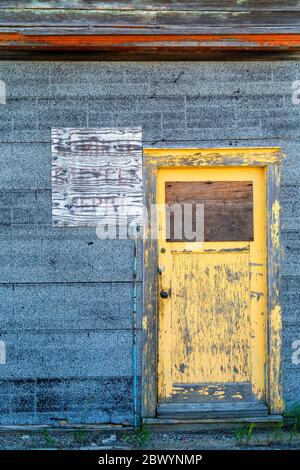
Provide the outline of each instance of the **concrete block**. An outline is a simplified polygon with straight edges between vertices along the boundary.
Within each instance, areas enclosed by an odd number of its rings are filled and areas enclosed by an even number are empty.
[[[282,332],[282,352],[284,369],[288,369],[292,371],[297,372],[300,376],[300,362],[298,365],[295,360],[295,354],[296,349],[300,350],[300,347],[295,348],[294,341],[300,341],[300,321],[289,324],[284,324]],[[300,353],[298,356],[300,357]]]
[[[91,88],[89,91],[89,97],[93,96],[97,98],[102,96],[107,97],[116,97],[120,98],[123,97],[126,99],[129,97],[134,97],[144,95],[152,95],[152,90],[149,83],[138,84],[138,87],[122,83],[123,84],[117,83],[119,84],[109,83],[111,84],[105,83],[100,83],[98,82],[95,87]]]
[[[111,413],[110,419],[111,423],[116,424],[133,425],[134,421],[134,412],[132,408],[132,407],[126,410],[122,409],[124,410],[113,409]]]
[[[174,111],[178,112],[185,107],[185,101],[184,96],[157,96],[154,94],[150,96],[144,96],[138,97],[137,109],[141,111],[148,112],[170,111]]]
[[[50,72],[49,76],[51,86],[57,86],[57,89],[52,88],[52,92],[56,94],[61,94],[66,92],[68,87],[72,87],[78,85],[78,93],[88,93],[92,92],[93,88],[99,86],[99,84],[120,84],[124,83],[124,68],[121,63],[105,62],[90,62],[57,62],[50,66]]]
[[[196,128],[190,128],[186,130],[185,136],[180,132],[180,140],[183,141],[179,143],[191,148],[191,144],[186,145],[189,141],[193,141],[196,139],[201,139],[205,142],[204,147],[210,147],[210,142],[214,140],[216,133],[221,140],[230,139],[237,139],[241,132],[241,130],[237,131],[236,126],[225,128],[227,127],[216,127],[212,129],[209,123],[207,127],[203,126]],[[249,136],[249,132],[247,128],[244,138],[247,139],[247,136]],[[257,135],[257,133],[255,132],[252,134]]]
[[[6,142],[5,136],[8,134],[12,131],[13,119],[13,113],[11,109],[6,107],[6,105],[1,105],[0,110],[0,137],[2,142]]]
[[[136,97],[112,96],[104,96],[100,97],[96,97],[87,99],[88,109],[89,113],[95,113],[95,112],[103,114],[104,113],[109,113],[120,112],[120,111],[133,113],[134,111],[138,109],[137,106],[138,102]]]
[[[19,190],[24,189],[51,188],[51,153],[50,144],[47,145],[38,143],[33,144],[23,143],[21,144],[18,143],[14,144],[1,144],[1,154],[3,151],[2,170],[0,176],[0,189],[10,189]]]
[[[26,396],[15,396],[11,398],[11,408],[10,413],[34,413],[36,408],[35,397],[34,395],[28,395]]]
[[[0,421],[1,419],[1,415],[5,414],[9,414],[11,411],[11,396],[8,396],[4,394],[1,394],[0,399]]]
[[[254,113],[263,113],[265,110],[272,109],[279,107],[283,108],[286,107],[285,97],[280,95],[270,94],[269,95],[263,94],[252,96],[254,95],[244,92],[242,93],[237,89],[231,93],[225,91],[223,94],[217,94],[213,92],[207,93],[201,93],[200,90],[196,93],[186,95],[187,112],[191,112],[195,111],[195,108],[208,109],[212,106],[217,106],[231,110],[235,109],[240,112],[245,112],[250,111]]]
[[[269,94],[280,96],[285,96],[288,97],[289,95],[291,100],[291,83],[287,82],[274,81],[269,80],[267,81],[256,82],[250,81],[247,82],[247,92],[252,95],[255,100],[255,94],[260,95],[271,95]]]
[[[186,83],[193,84],[200,71],[199,63],[196,67],[188,62],[178,62],[174,68],[174,63],[164,62],[162,67],[162,62],[148,62],[147,67],[141,62],[128,62],[124,64],[125,78],[125,82],[138,86],[140,84],[150,83],[152,85],[161,84],[162,87],[166,84],[171,84],[180,80],[180,83]]]
[[[64,411],[91,412],[101,411],[111,413],[114,409],[118,414],[132,406],[132,379],[124,377],[118,378],[65,379],[37,380],[37,412],[44,413]]]
[[[300,374],[290,370],[291,369],[285,369],[283,372],[283,394],[285,405],[285,409],[287,410],[294,404],[299,404],[299,400],[300,378]]]
[[[282,235],[283,246],[282,267],[282,274],[285,276],[290,276],[292,277],[300,275],[299,261],[300,263],[300,245],[297,239],[299,236],[298,232],[292,233],[294,232],[283,232]]]
[[[11,110],[13,117],[13,124],[12,131],[22,131],[33,130],[37,129],[37,102],[36,98],[31,98],[26,96],[22,97],[16,97],[8,98],[5,107],[9,113]]]
[[[51,189],[51,148],[50,143],[46,144],[40,143],[31,143],[29,144],[24,143],[20,144],[12,144],[12,150],[13,166],[15,169],[14,177],[18,168],[17,177],[12,187],[21,188]]]
[[[10,415],[11,413],[28,412],[34,414],[36,406],[35,394],[36,390],[36,386],[35,381],[11,380],[0,380],[1,391],[2,391],[0,402],[0,412],[2,416],[0,416],[0,423],[3,415]]]
[[[214,126],[221,129],[223,125],[226,128],[232,128],[236,127],[236,118],[235,114],[232,110],[228,110],[221,108],[216,108],[212,109],[199,109],[197,113],[187,115],[187,128],[196,129],[200,129],[207,128],[211,130]]]
[[[285,138],[289,138],[293,137],[298,138],[300,137],[299,124],[300,126],[300,118],[293,118],[286,116],[281,118],[267,119],[266,120],[262,119],[262,128],[265,134],[269,134],[273,137]]]
[[[150,112],[142,113],[144,112],[115,112],[112,116],[114,126],[119,127],[130,126],[134,127],[138,126],[142,126],[143,138],[151,138],[152,136],[156,136],[160,137],[161,133],[161,113],[157,112],[150,113]]]
[[[161,84],[178,82],[192,85],[199,81],[206,81],[212,83],[220,81],[236,82],[261,81],[266,81],[271,80],[273,67],[270,62],[232,62],[189,62],[179,61],[175,63],[170,62],[166,63],[154,62],[147,63],[147,67],[142,63],[133,62],[124,64],[125,74],[125,81],[135,84],[151,82]]]
[[[7,323],[7,319],[13,320],[14,318],[14,296],[13,285],[7,284],[2,284],[0,287],[0,329],[2,330],[6,329],[9,325],[9,320]]]
[[[6,186],[7,182],[11,179],[11,176],[13,171],[11,167],[11,144],[1,143],[0,150],[1,165],[0,180],[0,187],[1,189]],[[2,207],[3,203],[2,201],[4,195],[1,191],[1,196],[0,203]],[[1,132],[1,113],[0,115],[0,134]],[[1,107],[0,109],[0,114],[1,112]]]
[[[180,61],[178,65],[175,69],[173,65],[165,62],[162,68],[161,63],[157,62],[151,62],[147,63],[147,68],[144,63],[138,62],[128,62],[124,64],[125,78],[125,82],[130,84],[137,85],[147,83],[166,83],[170,82],[176,78],[178,74],[178,67],[180,72],[184,68],[187,63],[182,64]]]
[[[93,127],[97,128],[102,127],[111,127],[115,126],[113,114],[108,112],[103,113],[101,110],[101,107],[100,109],[90,110],[88,110],[87,115],[87,123],[88,127]]]
[[[13,240],[3,239],[0,260],[2,267],[0,274],[0,282],[97,282],[104,281],[109,282],[132,281],[133,250],[132,242],[124,240],[120,241],[114,240],[97,240],[93,241],[64,239],[63,240],[51,239],[36,240],[18,239]]]
[[[298,61],[288,61],[288,63],[280,62],[277,63],[275,68],[274,66],[272,69],[272,77],[273,81],[286,81],[290,83],[291,83],[295,80],[296,80],[300,79],[300,69]]]
[[[133,242],[129,240],[96,240],[93,244],[93,278],[98,280],[102,279],[111,282],[118,281],[133,280]]]
[[[290,185],[299,183],[300,173],[299,157],[300,147],[300,142],[299,138],[295,137],[288,141],[283,141],[281,144],[284,155],[285,153],[285,158],[282,164],[282,184],[288,184]]]
[[[51,330],[67,331],[72,330],[76,331],[85,330],[132,330],[133,320],[132,306],[133,296],[133,289],[132,282],[124,283],[95,283],[73,284],[24,284],[14,286],[0,285],[0,329],[7,331],[20,331],[28,330],[32,331]],[[141,329],[141,314],[142,286],[139,282],[137,303],[138,309],[138,325]]]
[[[58,240],[58,239],[62,240],[65,238],[61,236],[62,232],[60,229],[54,229],[50,226],[29,224],[25,225],[13,224],[10,226],[0,226],[0,239],[3,240],[4,239],[14,241],[14,242],[22,240],[23,241],[27,240],[28,241],[38,240],[39,244],[41,239],[48,239]]]
[[[300,341],[300,322],[298,318],[298,323],[285,324],[283,330],[282,354],[283,360],[282,368],[283,372],[283,388],[285,403],[288,405],[299,401],[300,377],[300,363],[298,364],[300,354],[297,354],[296,351],[299,350],[299,346],[295,347],[294,341]]]
[[[9,227],[11,226],[11,211],[8,209],[0,209],[0,226],[4,226]]]
[[[245,121],[254,121],[258,122],[266,119],[270,120],[275,119],[282,117],[282,109],[276,108],[259,109],[255,107],[248,109],[244,108],[234,107],[234,111],[236,115],[239,127],[243,125]],[[245,125],[242,127],[246,127]]]
[[[291,323],[300,322],[300,315],[298,310],[298,306],[300,303],[300,276],[296,276],[292,277],[281,277],[281,298],[282,312],[283,322],[288,324]]]
[[[1,365],[1,379],[65,378],[88,377],[130,377],[132,373],[132,332],[126,330],[110,331],[58,331],[49,333],[35,332],[1,333],[0,339],[6,343],[6,350],[7,360],[5,365]]]
[[[66,97],[56,98],[41,98],[37,100],[37,109],[38,129],[50,129],[53,127],[87,127],[87,103],[84,98],[76,97],[72,98]]]
[[[246,62],[226,62],[220,63],[216,69],[221,75],[224,82],[235,82],[239,83],[244,82],[252,83],[263,82],[269,83],[273,77],[273,72],[274,68],[272,62],[266,62],[254,61],[249,62],[245,61]]]
[[[15,62],[11,61],[5,64],[2,62],[0,65],[0,73],[1,79],[5,81],[6,85],[6,92],[8,97],[28,97],[47,96],[49,83],[49,63],[45,62],[40,63],[38,62],[21,62],[19,61]]]
[[[282,184],[280,194],[282,213],[281,211],[282,228],[286,230],[300,230],[300,185],[286,185]]]
[[[19,224],[23,225],[28,224],[34,224],[36,221],[37,217],[37,213],[36,208],[31,209],[25,208],[17,208],[12,210],[12,218],[13,224]]]
[[[178,112],[163,112],[162,115],[162,127],[163,129],[176,130],[176,131],[186,127],[186,119],[185,112],[183,109]]]
[[[34,395],[36,392],[36,380],[28,379],[9,379],[4,380],[0,379],[0,384],[1,390],[5,395],[14,396],[23,396]]]

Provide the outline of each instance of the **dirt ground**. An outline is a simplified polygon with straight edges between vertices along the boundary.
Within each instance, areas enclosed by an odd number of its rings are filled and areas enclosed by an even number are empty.
[[[120,449],[183,450],[204,450],[273,449],[300,449],[300,432],[290,429],[275,428],[262,431],[237,428],[237,429],[224,432],[207,432],[187,433],[171,432],[165,433],[143,430],[137,432],[131,431],[90,431],[78,430],[74,431],[48,430],[29,432],[10,432],[6,431],[0,433],[0,450],[69,449],[93,450]]]

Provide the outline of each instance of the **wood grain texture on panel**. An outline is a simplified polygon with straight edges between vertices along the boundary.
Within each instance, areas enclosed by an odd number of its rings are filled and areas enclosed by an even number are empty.
[[[120,11],[129,10],[186,11],[243,11],[247,11],[251,10],[256,11],[271,11],[278,10],[297,11],[300,7],[300,0],[290,0],[286,1],[280,0],[199,0],[195,1],[187,0],[154,0],[149,1],[143,0],[131,0],[130,2],[123,0],[108,0],[104,1],[94,0],[21,0],[1,0],[0,9],[48,9],[71,10],[96,10],[100,12],[107,9]]]
[[[0,33],[17,32],[32,35],[45,35],[56,34],[60,35],[79,34],[89,35],[102,34],[151,34],[187,34],[238,33],[242,34],[257,33],[299,33],[300,14],[299,9],[299,1],[294,1],[290,6],[283,2],[274,0],[262,2],[254,1],[241,4],[242,2],[221,0],[217,2],[202,2],[199,6],[191,2],[178,2],[166,7],[163,2],[135,2],[129,7],[122,2],[112,5],[108,2],[82,2],[77,4],[57,2],[43,2],[42,8],[36,3],[26,4],[11,2],[0,6]]]
[[[187,217],[184,219],[186,205],[191,205],[192,209],[192,230],[196,231],[196,211],[197,205],[204,204],[204,241],[246,241],[253,240],[253,191],[252,182],[246,181],[199,181],[179,182],[167,182],[165,190],[167,208],[167,219],[170,223],[168,241],[193,241],[185,238],[185,232],[183,231],[183,237],[179,239],[176,235],[174,223],[176,220],[176,211],[172,211],[172,205],[175,209],[178,203],[182,208],[182,226]]]
[[[123,226],[134,224],[140,225],[142,221],[142,135],[141,128],[122,128],[52,128],[52,201],[53,205],[52,216],[53,226],[57,227],[102,226],[114,225]]]
[[[203,47],[208,48],[220,47],[225,48],[284,48],[299,50],[300,0],[292,0],[285,2],[281,0],[213,0],[202,0],[198,2],[184,1],[174,1],[164,2],[160,0],[147,2],[145,0],[101,2],[94,0],[61,1],[57,0],[43,2],[35,0],[19,1],[13,0],[0,3],[0,48],[11,49],[22,48],[60,49],[87,48],[105,50],[134,50],[138,47],[147,50],[152,47],[156,49],[167,48],[176,49],[189,48],[196,50]],[[205,39],[200,37],[203,35],[210,35]],[[232,33],[241,37],[231,37]],[[141,43],[136,39],[141,35]],[[221,36],[214,39],[212,35]],[[111,36],[109,40],[102,37]]]

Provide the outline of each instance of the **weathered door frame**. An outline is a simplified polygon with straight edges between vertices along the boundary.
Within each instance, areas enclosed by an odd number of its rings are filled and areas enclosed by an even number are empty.
[[[174,148],[152,149],[148,148],[144,149],[144,203],[149,215],[144,228],[143,303],[143,356],[142,379],[142,418],[155,418],[157,405],[157,260],[157,239],[151,239],[150,235],[157,221],[151,220],[151,206],[156,203],[156,187],[157,171],[160,167],[241,166],[257,166],[266,168],[267,214],[267,326],[267,364],[266,379],[267,401],[270,414],[278,415],[283,413],[283,406],[281,376],[281,310],[279,298],[280,286],[280,261],[281,257],[280,238],[280,209],[279,198],[281,149],[277,147],[269,148],[236,148],[186,149]]]

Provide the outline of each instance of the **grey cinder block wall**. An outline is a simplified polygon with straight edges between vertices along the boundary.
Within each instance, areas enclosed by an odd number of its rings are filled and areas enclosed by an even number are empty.
[[[51,164],[50,127],[143,126],[144,146],[207,147],[250,146],[281,146],[286,156],[283,165],[281,198],[282,210],[282,238],[284,253],[282,278],[284,395],[286,403],[299,400],[300,374],[300,358],[295,341],[300,340],[300,106],[292,103],[292,82],[300,78],[300,63],[296,62],[127,62],[22,62],[2,61],[0,65],[0,79],[6,83],[6,104],[0,104],[0,235],[1,239],[0,300],[0,340],[4,342],[6,350],[6,364],[0,364],[0,424],[54,424],[66,419],[73,423],[133,423],[132,364],[132,303],[133,245],[131,241],[98,241],[95,229],[59,229],[51,227]],[[140,377],[142,253],[140,245],[138,255],[138,336],[139,350],[138,373]]]

